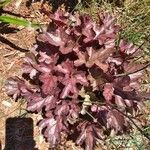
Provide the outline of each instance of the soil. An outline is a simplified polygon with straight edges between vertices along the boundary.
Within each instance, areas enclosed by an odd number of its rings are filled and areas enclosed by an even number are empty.
[[[26,53],[33,47],[36,42],[36,37],[38,32],[32,29],[25,28],[12,25],[8,25],[1,23],[0,24],[0,104],[0,150],[6,148],[7,141],[9,141],[12,139],[7,139],[7,131],[6,132],[7,126],[6,128],[7,120],[12,119],[12,120],[17,118],[16,117],[20,118],[20,116],[25,114],[26,113],[24,109],[26,108],[26,104],[22,100],[18,100],[18,102],[16,102],[11,98],[6,95],[4,87],[6,79],[13,76],[21,76],[21,65],[25,56]],[[29,0],[22,0],[21,4],[20,4],[19,8],[16,8],[16,3],[15,1],[11,3],[5,7],[1,10],[0,14],[14,15],[20,17],[26,18],[28,20],[36,22],[41,23],[45,26],[49,24],[49,20],[50,21],[48,17],[40,13],[41,3],[39,2],[33,3],[31,7],[27,7],[27,1]],[[49,145],[45,140],[42,135],[40,130],[37,126],[37,122],[41,119],[41,115],[35,114],[26,114],[26,117],[31,118],[33,121],[33,135],[33,139],[35,142],[35,147],[39,150],[47,150],[49,149]],[[72,141],[67,141],[65,140],[59,147],[58,149],[63,150],[81,150],[81,148],[76,146],[75,145]],[[21,148],[17,146],[17,150],[26,150],[29,148],[23,148],[23,145]],[[51,9],[49,5],[45,4],[45,8],[49,10]],[[23,128],[22,124],[17,127],[21,130],[23,130]],[[21,134],[24,135],[24,133]],[[13,133],[14,135],[14,130]]]
[[[25,108],[25,104],[22,103],[22,101],[14,102],[11,98],[6,95],[4,88],[4,86],[6,79],[12,76],[21,76],[21,65],[26,52],[28,52],[33,46],[36,41],[36,37],[37,33],[36,31],[32,29],[22,28],[23,27],[10,26],[1,23],[0,26],[0,104],[1,102],[0,109],[0,137],[1,149],[4,149],[5,145],[6,137],[6,129],[5,131],[7,119],[9,118],[18,117],[22,113],[24,113],[23,110]],[[16,2],[11,3],[4,8],[3,13],[4,14],[11,14],[16,16],[23,17],[31,21],[42,22],[42,24],[48,24],[48,21],[45,15],[44,17],[39,11],[41,3],[40,2],[36,3],[31,7],[30,8],[26,6],[26,0],[23,0],[21,4],[18,9],[16,8],[15,7]],[[33,120],[34,125],[33,126],[34,135],[33,136],[35,141],[36,147],[40,150],[44,150],[48,149],[48,145],[40,133],[39,129],[36,126],[37,120],[39,120],[39,115],[33,115],[28,115],[29,119],[31,117]],[[2,9],[1,11],[0,13],[2,13]],[[35,11],[32,10],[37,10]]]
[[[6,122],[8,118],[18,117],[19,116],[25,113],[24,108],[25,110],[26,105],[23,101],[23,100],[16,102],[6,95],[4,88],[4,86],[6,79],[12,76],[21,76],[21,65],[25,56],[25,53],[29,51],[34,45],[36,41],[36,37],[38,32],[32,29],[30,29],[2,24],[1,22],[0,27],[0,104],[0,141],[1,149],[4,149],[5,145],[6,137]],[[22,2],[18,9],[15,5],[16,3],[15,1],[11,3],[5,7],[3,13],[23,17],[31,21],[33,21],[48,25],[49,20],[48,17],[40,13],[41,2],[37,2],[32,5],[32,7],[28,7],[26,6],[27,2],[27,0],[22,0]],[[45,142],[40,130],[39,129],[36,125],[37,123],[41,118],[41,116],[37,114],[27,114],[27,118],[28,117],[33,119],[33,137],[35,141],[36,148],[40,150],[48,150],[49,144]],[[75,145],[72,141],[64,141],[60,146],[58,149],[67,150],[81,150],[81,148],[76,146]],[[51,9],[50,5],[45,4],[46,9]],[[99,146],[98,150],[102,150]],[[1,11],[0,14],[2,13]]]

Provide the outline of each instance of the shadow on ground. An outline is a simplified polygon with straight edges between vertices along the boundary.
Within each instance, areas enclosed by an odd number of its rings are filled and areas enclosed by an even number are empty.
[[[39,150],[35,148],[35,142],[33,138],[33,122],[32,118],[20,118],[14,117],[16,118],[8,118],[6,121],[6,131],[5,146],[4,150]]]
[[[43,0],[43,4],[44,3],[47,1],[48,1],[48,4],[52,5],[52,10],[53,12],[57,10],[59,6],[60,7],[63,3],[64,5],[66,10],[71,11],[74,9],[79,2],[79,1],[83,1],[82,0]],[[32,5],[33,0],[29,0],[29,2],[28,0],[26,5],[27,7]],[[39,1],[41,0],[34,0],[34,2]]]

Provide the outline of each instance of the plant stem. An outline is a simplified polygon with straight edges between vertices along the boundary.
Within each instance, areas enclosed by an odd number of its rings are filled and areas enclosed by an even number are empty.
[[[149,141],[150,139],[150,137],[145,133],[143,131],[131,118],[131,117],[121,111],[117,108],[110,104],[107,104],[110,106],[115,109],[121,114],[130,120],[133,124],[139,131],[142,135],[144,135]]]
[[[130,75],[141,71],[149,67],[150,65],[150,63],[141,68],[133,72],[124,73],[120,74],[114,75],[116,77],[120,77]]]

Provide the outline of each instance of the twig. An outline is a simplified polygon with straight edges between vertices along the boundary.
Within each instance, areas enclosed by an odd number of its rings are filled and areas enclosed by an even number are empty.
[[[10,52],[2,56],[4,57],[8,57],[16,54],[18,52],[16,51],[12,51],[14,52]]]
[[[103,102],[95,102],[91,101],[90,103],[95,104],[97,104],[101,106],[102,105],[103,106],[107,104]],[[79,104],[81,101],[82,103],[85,102],[85,103],[90,101],[86,100],[78,100]],[[86,106],[86,105],[85,104],[85,106]]]
[[[133,59],[135,57],[130,57],[135,53],[140,49],[141,49],[141,47],[146,43],[144,42],[148,41],[148,39],[150,36],[150,34],[146,37],[145,38],[146,41],[142,42],[142,44],[137,48],[135,52],[134,52],[130,55],[127,57],[126,58],[123,62],[127,60]],[[132,61],[134,62],[138,60],[139,59],[145,55],[141,55],[141,56],[134,60]],[[118,49],[118,46],[117,47]]]
[[[135,51],[130,55],[132,55],[138,51],[140,48],[141,50],[141,47],[145,44],[145,40],[136,50],[137,51]]]
[[[82,1],[78,0],[78,2],[70,13],[71,14],[72,14],[81,2]]]
[[[125,76],[139,72],[145,69],[150,66],[150,63],[141,68],[133,72],[124,73],[120,74],[114,75],[116,77],[120,77]]]
[[[87,114],[88,115],[101,126],[103,129],[104,130],[108,131],[106,127],[105,129],[105,125],[104,127],[93,115],[86,110],[85,111]]]
[[[127,115],[121,111],[117,108],[110,104],[107,104],[110,106],[115,109],[124,116],[130,120],[133,124],[139,131],[142,135],[144,135],[149,141],[150,139],[150,137],[145,133],[143,131],[131,118],[131,117]]]

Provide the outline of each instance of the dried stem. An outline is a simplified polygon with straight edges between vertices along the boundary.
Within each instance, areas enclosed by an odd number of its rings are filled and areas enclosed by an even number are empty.
[[[116,110],[121,114],[130,120],[133,124],[139,131],[142,135],[144,135],[149,141],[150,139],[150,137],[145,133],[143,131],[133,120],[131,117],[121,111],[117,108],[110,104],[107,104]]]
[[[92,114],[85,110],[86,114],[90,116],[94,121],[95,122],[96,122],[104,129],[102,130],[108,131],[106,127],[105,129],[105,126],[104,126],[98,121],[97,120]]]
[[[149,67],[150,65],[150,63],[141,68],[133,72],[125,73],[114,75],[116,77],[120,77],[125,76],[139,72]]]

